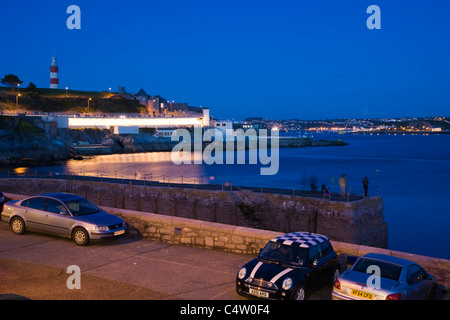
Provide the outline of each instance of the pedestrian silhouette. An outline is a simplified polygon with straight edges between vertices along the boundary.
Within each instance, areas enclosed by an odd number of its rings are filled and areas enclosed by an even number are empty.
[[[339,184],[341,189],[341,196],[345,197],[346,183],[346,176],[344,173],[339,180]]]
[[[364,197],[367,197],[368,193],[368,189],[369,181],[366,175],[362,181],[363,186],[364,190]]]

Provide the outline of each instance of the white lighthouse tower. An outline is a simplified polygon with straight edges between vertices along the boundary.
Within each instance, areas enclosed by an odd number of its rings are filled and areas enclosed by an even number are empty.
[[[50,68],[50,88],[53,89],[58,89],[59,82],[58,75],[58,66],[55,57],[52,57],[52,62]]]

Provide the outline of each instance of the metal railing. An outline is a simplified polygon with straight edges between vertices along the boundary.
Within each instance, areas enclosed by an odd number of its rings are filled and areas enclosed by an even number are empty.
[[[218,176],[210,177],[203,176],[189,177],[182,175],[157,175],[150,173],[137,175],[133,178],[121,175],[116,172],[113,176],[106,176],[98,170],[95,174],[88,174],[82,171],[79,173],[71,172],[57,173],[53,172],[43,173],[37,171],[33,172],[16,173],[11,171],[0,173],[0,178],[50,179],[72,181],[85,181],[107,183],[134,186],[180,188],[219,191],[251,191],[257,193],[267,193],[296,196],[318,198],[333,201],[350,202],[365,199],[363,187],[358,187],[350,185],[346,187],[346,191],[343,195],[339,190],[331,190],[327,188],[315,190],[306,190],[300,187],[300,183],[296,185],[286,180],[276,180],[265,181],[260,178],[251,178],[233,180]],[[376,196],[378,196],[378,187],[372,187],[376,192]]]

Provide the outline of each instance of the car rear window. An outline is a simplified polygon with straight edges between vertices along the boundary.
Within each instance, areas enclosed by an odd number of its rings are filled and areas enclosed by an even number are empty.
[[[45,206],[46,199],[44,198],[36,197],[38,198],[33,198],[29,199],[28,204],[27,206],[32,209],[43,210],[44,210]]]
[[[369,267],[374,265],[379,267],[381,272],[381,277],[384,278],[393,280],[398,281],[402,270],[401,266],[391,263],[374,259],[365,258],[361,258],[353,268],[352,270],[355,271],[366,273]]]

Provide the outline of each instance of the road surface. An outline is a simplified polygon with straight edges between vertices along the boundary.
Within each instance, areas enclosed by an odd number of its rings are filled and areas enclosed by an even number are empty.
[[[5,222],[0,222],[0,299],[67,300],[148,300],[246,300],[235,293],[235,276],[240,267],[254,256],[242,255],[177,245],[126,236],[112,241],[97,243],[84,247],[78,246],[68,239],[33,233],[27,233],[21,236],[13,234]],[[326,300],[330,298],[331,290],[328,286],[311,295],[311,299]],[[78,266],[80,271],[79,283],[72,276],[76,274],[72,271],[67,272],[70,266]],[[68,284],[80,283],[80,288],[68,289]]]

